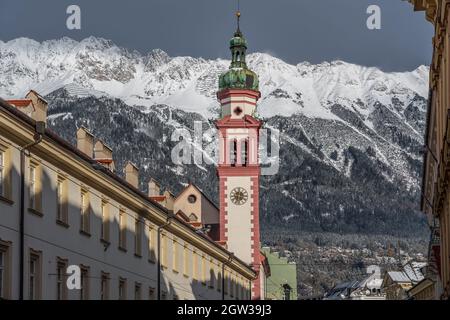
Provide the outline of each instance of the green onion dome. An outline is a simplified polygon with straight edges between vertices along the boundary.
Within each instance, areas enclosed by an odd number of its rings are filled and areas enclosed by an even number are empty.
[[[230,48],[232,55],[232,60],[228,71],[219,76],[219,90],[228,89],[246,89],[258,91],[259,89],[259,82],[257,74],[247,67],[245,57],[246,59],[247,42],[238,27],[238,29],[230,41]]]

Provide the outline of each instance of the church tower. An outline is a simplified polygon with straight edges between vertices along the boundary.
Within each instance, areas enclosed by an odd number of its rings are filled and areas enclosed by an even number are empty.
[[[261,283],[259,275],[260,267],[259,193],[260,169],[258,155],[259,133],[262,123],[255,115],[257,102],[260,97],[258,76],[247,67],[246,60],[247,43],[239,27],[240,14],[238,10],[237,14],[237,30],[230,42],[232,61],[228,71],[220,76],[217,96],[221,106],[220,118],[216,122],[216,126],[219,131],[219,160],[218,167],[220,206],[220,241],[224,245],[240,259],[252,266],[258,274],[258,278],[252,284],[252,299],[261,299]]]

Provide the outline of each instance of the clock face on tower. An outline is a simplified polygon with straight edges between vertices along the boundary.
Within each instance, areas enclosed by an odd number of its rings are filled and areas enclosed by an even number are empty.
[[[248,199],[248,194],[246,190],[244,188],[240,187],[237,187],[233,189],[230,194],[231,201],[236,205],[241,205],[245,204]]]

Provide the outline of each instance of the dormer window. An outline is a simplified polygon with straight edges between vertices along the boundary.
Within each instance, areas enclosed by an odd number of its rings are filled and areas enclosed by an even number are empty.
[[[191,215],[190,213],[189,220],[191,222],[196,222],[198,221],[198,217],[193,213]]]

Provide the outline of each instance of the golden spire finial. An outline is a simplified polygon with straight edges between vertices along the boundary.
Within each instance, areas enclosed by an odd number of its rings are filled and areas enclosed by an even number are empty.
[[[240,8],[240,0],[238,0],[238,7],[236,12],[237,22],[237,32],[240,32],[240,19],[241,15]]]

